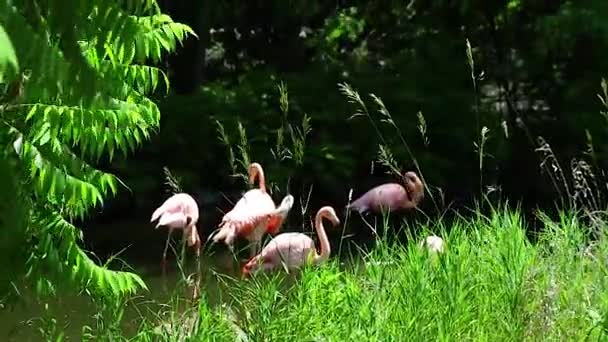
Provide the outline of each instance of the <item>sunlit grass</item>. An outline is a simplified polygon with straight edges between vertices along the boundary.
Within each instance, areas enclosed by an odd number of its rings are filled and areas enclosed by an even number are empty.
[[[178,258],[181,281],[170,290],[173,294],[168,302],[160,299],[128,304],[129,309],[138,312],[135,318],[125,319],[126,303],[100,298],[96,306],[100,311],[90,326],[83,326],[77,340],[175,341],[290,341],[479,340],[486,341],[501,340],[603,340],[608,330],[608,298],[606,270],[608,259],[608,243],[605,235],[598,197],[577,196],[574,190],[565,192],[568,198],[584,198],[590,203],[582,214],[562,214],[557,223],[540,213],[542,233],[531,242],[525,234],[529,230],[518,211],[505,207],[486,217],[479,213],[448,223],[439,219],[425,226],[391,227],[385,223],[371,229],[383,232],[369,255],[346,262],[335,255],[327,263],[303,270],[299,275],[261,274],[248,281],[205,268],[200,301],[192,303],[184,295],[191,285],[182,266],[184,258]],[[297,166],[302,163],[309,127],[305,114],[299,127],[293,127],[286,121],[277,129],[276,144],[271,153],[275,162],[291,158]],[[246,166],[258,157],[252,156],[245,127],[239,123],[236,136],[229,136],[221,122],[217,121],[218,135],[228,150],[228,160],[234,175],[246,182]],[[383,142],[379,149],[378,161],[397,177],[402,170],[358,93],[344,84],[342,89],[350,100],[360,107],[357,113],[370,119]],[[395,129],[417,172],[423,177],[421,168],[388,110],[377,96],[371,95],[383,121]],[[45,340],[55,340],[66,331],[50,316],[41,318],[35,325]],[[443,254],[432,254],[419,243],[430,234],[441,236],[447,245]],[[585,176],[584,167],[572,171],[577,194],[591,193]],[[477,148],[480,174],[483,169],[487,131],[482,129]],[[286,87],[279,87],[282,114],[286,116],[289,108]],[[407,242],[396,242],[391,236],[398,230],[405,230],[409,238]],[[419,129],[426,142],[426,126],[423,115],[418,113]],[[443,201],[436,201],[427,183],[427,190],[436,209],[441,213]],[[280,191],[277,184],[290,184],[282,178],[271,186]],[[341,246],[335,246],[333,254],[343,251]],[[582,216],[591,223],[580,222]],[[480,192],[484,184],[480,178]]]
[[[304,270],[297,276],[285,277],[284,273],[259,275],[248,281],[221,276],[221,300],[204,295],[196,305],[170,305],[166,310],[173,313],[143,320],[138,333],[129,340],[148,341],[156,340],[171,341],[199,340],[234,341],[336,341],[355,340],[359,341],[404,339],[411,340],[577,340],[606,338],[608,301],[606,265],[608,258],[608,241],[603,233],[598,240],[590,240],[587,228],[573,215],[562,215],[559,222],[554,222],[542,215],[546,228],[534,245],[527,238],[521,216],[517,212],[504,209],[486,218],[480,215],[473,219],[459,219],[448,228],[440,222],[430,226],[409,228],[413,235],[406,244],[381,242],[363,259],[345,266],[335,257],[325,264]],[[447,248],[443,254],[430,253],[418,244],[423,237],[432,233],[440,236],[445,240]],[[114,314],[104,318],[110,321],[120,316]],[[113,329],[113,338],[120,340],[121,336]]]

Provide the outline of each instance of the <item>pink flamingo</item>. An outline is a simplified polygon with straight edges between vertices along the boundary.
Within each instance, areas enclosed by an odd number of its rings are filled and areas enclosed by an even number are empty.
[[[329,219],[334,226],[339,225],[340,221],[334,210],[331,206],[325,206],[318,210],[315,220],[315,226],[320,243],[320,254],[317,254],[314,242],[310,237],[305,234],[292,232],[280,234],[272,239],[264,248],[260,253],[248,261],[243,267],[242,271],[244,276],[247,277],[253,272],[260,270],[266,271],[275,269],[283,265],[289,270],[297,268],[310,262],[316,265],[321,263],[329,258],[331,252],[331,248],[321,219],[325,218]]]
[[[201,241],[197,231],[196,225],[199,218],[199,210],[196,201],[189,195],[185,193],[177,193],[169,198],[159,207],[153,213],[150,222],[158,220],[155,229],[161,226],[166,226],[169,230],[162,257],[161,266],[164,274],[166,267],[166,261],[168,246],[172,232],[176,229],[183,229],[183,238],[190,248],[194,246],[197,259],[199,258],[200,254]]]
[[[213,238],[214,243],[222,241],[231,249],[235,239],[242,236],[251,242],[250,255],[255,256],[261,247],[261,239],[265,233],[269,233],[273,235],[277,234],[287,215],[293,204],[293,196],[287,195],[283,200],[284,205],[281,209],[275,207],[275,203],[266,191],[264,173],[260,163],[252,163],[249,167],[249,182],[255,185],[255,179],[259,179],[259,188],[247,191],[236,204],[233,209],[224,215],[219,226],[219,230]]]
[[[424,196],[424,185],[414,171],[410,171],[405,173],[403,177],[404,181],[405,187],[397,183],[388,183],[377,186],[371,189],[347,206],[347,210],[351,209],[355,210],[361,214],[371,211],[377,213],[384,209],[388,209],[389,212],[397,211],[403,209],[409,209],[417,207]]]

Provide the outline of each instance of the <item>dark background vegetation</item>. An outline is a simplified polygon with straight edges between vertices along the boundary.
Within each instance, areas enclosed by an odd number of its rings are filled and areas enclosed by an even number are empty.
[[[541,169],[542,156],[536,151],[538,135],[550,144],[563,167],[569,170],[571,158],[588,158],[599,180],[606,161],[607,121],[600,113],[601,78],[608,74],[608,2],[596,0],[562,1],[490,1],[480,0],[458,1],[160,1],[162,7],[174,20],[188,24],[199,34],[165,61],[172,87],[170,94],[157,93],[162,115],[160,132],[134,155],[106,166],[122,178],[132,191],[124,191],[91,221],[106,226],[96,230],[89,224],[90,239],[119,220],[141,221],[147,232],[152,228],[145,225],[152,210],[168,196],[163,181],[162,166],[167,166],[182,179],[184,190],[194,195],[202,211],[200,232],[204,241],[219,220],[222,210],[227,211],[245,188],[243,180],[231,176],[227,147],[220,141],[215,120],[221,122],[233,142],[239,141],[237,124],[240,120],[246,130],[252,159],[264,165],[268,181],[280,184],[280,190],[271,193],[277,202],[288,191],[298,198],[314,183],[308,216],[326,203],[340,209],[346,203],[349,189],[353,187],[355,196],[382,182],[396,179],[377,163],[379,135],[366,117],[349,118],[357,110],[339,90],[338,83],[346,82],[359,91],[374,117],[378,117],[369,93],[377,94],[384,102],[419,163],[428,185],[442,189],[445,206],[470,206],[490,189],[499,189],[492,194],[521,205],[525,213],[531,213],[535,207],[550,208],[560,195]],[[271,152],[283,120],[298,126],[304,114],[310,116],[311,131],[306,142],[303,166],[289,160],[277,161]],[[375,121],[400,165],[405,169],[414,170],[414,164],[393,126]],[[479,158],[474,143],[479,141],[483,125],[489,129],[484,166],[480,175]],[[286,118],[280,111],[278,86],[282,81],[288,89],[290,105]],[[476,83],[475,88],[466,52],[466,39],[471,43]],[[426,118],[428,144],[418,130],[418,111]],[[432,215],[435,207],[426,199],[421,208]],[[595,158],[589,157],[588,137],[592,137]]]

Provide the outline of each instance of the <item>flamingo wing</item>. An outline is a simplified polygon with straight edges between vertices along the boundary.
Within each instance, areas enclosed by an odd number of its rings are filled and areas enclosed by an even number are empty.
[[[176,228],[185,227],[190,219],[194,224],[198,221],[199,213],[197,203],[190,195],[183,193],[178,193],[169,198],[158,208],[152,214],[150,222],[158,221],[156,227],[163,226],[168,226]]]
[[[275,235],[277,234],[284,221],[285,221],[293,205],[294,200],[292,195],[287,195],[276,209],[275,213],[270,216],[266,226],[266,232]]]
[[[311,253],[315,250],[314,243],[311,238],[304,234],[291,232],[278,235],[267,244],[259,255],[250,260],[249,264],[251,269],[253,263],[262,262],[263,269],[268,269],[283,266],[289,269],[294,267],[298,267],[306,263]]]
[[[297,268],[314,260],[314,255],[316,252],[314,242],[308,235],[301,233],[291,232],[280,234],[273,238],[262,250],[259,254],[251,258],[242,268],[243,275],[247,277],[253,272],[257,270],[271,270],[282,266],[288,270],[293,268]],[[287,195],[279,206],[278,211],[290,209],[293,203],[293,196]]]
[[[270,234],[275,235],[277,234],[284,220],[285,219],[281,216],[279,215],[275,215],[270,217],[268,224],[267,222],[267,227],[266,231]]]
[[[278,235],[269,245],[272,246],[274,240],[275,249],[274,247],[275,257],[279,263],[285,264],[287,268],[297,267],[306,263],[311,253],[315,251],[314,241],[308,236],[302,233],[286,233]]]
[[[164,203],[154,211],[151,217],[150,222],[153,222],[159,219],[165,212],[172,211],[174,208],[173,203],[169,201],[171,198],[167,200]]]
[[[232,210],[225,214],[220,224],[220,231],[213,237],[214,243],[223,240],[230,245],[236,236],[248,236],[253,233],[256,229],[269,219],[269,215],[275,211],[275,205],[269,195],[257,189],[252,189],[247,192],[241,197]]]
[[[178,227],[185,227],[188,222],[187,217],[181,212],[168,212],[162,214],[156,226],[157,228],[161,226]]]
[[[395,183],[388,183],[380,186],[377,190],[377,210],[382,210],[380,209],[385,208],[390,211],[394,211],[400,209],[400,203],[407,197],[407,193],[405,189],[401,184]]]
[[[150,222],[159,221],[156,226],[157,227],[168,224],[179,223],[181,220],[180,216],[183,216],[183,206],[182,199],[176,195],[174,195],[169,198],[159,207],[153,212]]]
[[[379,212],[381,208],[385,208],[391,211],[397,210],[400,206],[399,204],[407,194],[403,186],[397,183],[387,183],[375,187],[371,189],[348,206],[349,209],[353,209],[361,213],[369,211]]]

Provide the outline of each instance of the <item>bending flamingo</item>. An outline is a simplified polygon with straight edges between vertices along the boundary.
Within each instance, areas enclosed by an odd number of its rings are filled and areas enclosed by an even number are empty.
[[[276,209],[274,202],[270,196],[266,191],[264,173],[260,163],[252,163],[249,167],[249,180],[251,184],[255,184],[255,180],[259,179],[259,188],[247,191],[236,204],[233,209],[224,215],[220,224],[218,233],[212,238],[215,243],[222,241],[231,248],[237,236],[245,238],[251,242],[250,255],[253,256],[258,253],[261,247],[261,239],[265,233],[269,233],[273,235],[277,234],[286,217],[293,204],[293,197],[290,195],[286,196],[283,200],[287,205],[280,210]]]
[[[369,211],[379,213],[382,209],[386,209],[390,212],[397,211],[403,209],[408,209],[415,208],[424,197],[424,185],[414,171],[410,171],[405,173],[403,177],[405,187],[397,183],[388,183],[377,186],[371,189],[347,206],[347,210],[354,210],[362,214]]]
[[[196,225],[199,218],[199,210],[196,201],[189,195],[185,193],[177,193],[169,198],[159,207],[153,213],[150,222],[158,220],[155,229],[161,226],[166,226],[169,230],[162,257],[161,266],[163,273],[165,272],[167,251],[172,232],[176,229],[183,229],[183,238],[189,247],[194,247],[197,259],[200,255],[201,241],[197,231]]]
[[[310,237],[305,234],[292,232],[280,234],[271,240],[264,248],[261,253],[249,260],[244,266],[242,270],[244,276],[248,276],[253,272],[260,270],[266,271],[275,269],[284,265],[289,270],[300,267],[310,262],[316,265],[321,263],[329,258],[331,251],[331,247],[324,228],[322,220],[324,218],[329,219],[334,226],[341,224],[332,206],[325,206],[318,210],[315,220],[315,226],[320,244],[320,253],[317,254],[314,242]]]

